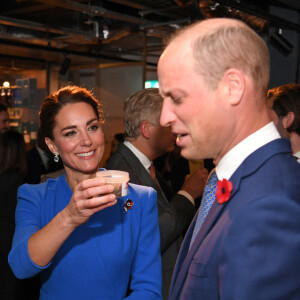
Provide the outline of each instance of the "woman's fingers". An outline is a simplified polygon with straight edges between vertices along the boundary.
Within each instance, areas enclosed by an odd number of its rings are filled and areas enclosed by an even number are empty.
[[[81,192],[85,192],[92,193],[92,190],[89,189],[93,188],[99,188],[99,193],[104,194],[111,193],[113,190],[113,186],[111,185],[106,185],[104,180],[101,178],[99,178],[95,177],[97,178],[88,179],[84,180],[78,184],[75,188],[74,194],[77,191]]]
[[[114,189],[112,185],[106,185],[104,180],[100,178],[89,179],[85,180],[78,184],[74,190],[73,200],[75,207],[75,214],[78,214],[82,217],[90,217],[94,213],[105,208],[116,204],[116,197],[113,193]]]
[[[116,196],[113,194],[108,194],[106,195],[100,195],[97,197],[93,197],[89,199],[84,200],[85,207],[88,209],[91,209],[99,207],[105,207],[106,205],[110,206],[115,204],[116,202]]]

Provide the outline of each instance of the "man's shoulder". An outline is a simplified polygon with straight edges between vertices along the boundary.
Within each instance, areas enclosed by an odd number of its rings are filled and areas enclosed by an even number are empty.
[[[130,169],[132,169],[132,165],[136,165],[140,163],[138,159],[131,150],[124,145],[120,144],[117,150],[108,160],[105,166],[106,169],[117,169],[127,171]]]
[[[106,169],[117,169],[127,171],[129,167],[129,162],[130,162],[127,157],[124,156],[120,153],[114,153],[108,160],[105,166]]]
[[[295,161],[292,156],[292,152],[289,141],[285,139],[276,139],[266,144],[255,151],[245,159],[237,170],[237,173],[241,170],[243,174],[248,173],[256,174],[256,170],[262,169],[267,172],[271,172],[270,169],[278,167],[278,165],[288,165],[293,164]],[[297,165],[294,163],[294,167]],[[272,170],[276,172],[278,171]]]
[[[278,139],[264,146],[257,150],[243,162],[230,179],[233,185],[233,189],[232,194],[238,193],[239,199],[242,194],[246,195],[247,202],[250,202],[254,199],[260,199],[258,198],[269,199],[281,197],[288,199],[294,199],[298,198],[298,192],[300,184],[300,167],[296,160],[293,157],[289,145],[286,140]]]

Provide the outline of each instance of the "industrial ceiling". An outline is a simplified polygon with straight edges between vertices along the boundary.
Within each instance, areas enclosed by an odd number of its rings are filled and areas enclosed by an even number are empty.
[[[44,69],[50,64],[61,64],[67,57],[72,62],[72,66],[87,66],[111,62],[143,62],[148,66],[155,66],[164,46],[166,39],[177,29],[196,20],[214,17],[231,17],[243,19],[258,31],[267,34],[270,26],[291,30],[300,33],[300,21],[292,21],[287,17],[272,14],[272,8],[278,11],[283,10],[300,12],[300,0],[225,0],[221,1],[201,0],[160,0],[112,0],[108,1],[92,0],[38,0],[34,1],[22,0],[7,0],[0,3],[0,70],[39,69]]]

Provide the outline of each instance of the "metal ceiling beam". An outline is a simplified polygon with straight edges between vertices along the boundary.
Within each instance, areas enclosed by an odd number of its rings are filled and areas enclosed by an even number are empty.
[[[278,0],[276,1],[282,4],[290,6],[290,8],[292,8],[296,9],[300,11],[300,4],[299,0]]]
[[[140,10],[139,15],[141,15],[143,17],[148,14],[153,13],[163,16],[173,18],[179,17],[178,14],[170,13],[169,10],[178,10],[178,9],[177,5],[175,8],[170,8],[170,6],[163,8],[159,9],[150,7],[142,4],[126,0],[106,0],[109,2],[120,4],[129,7],[134,8]]]
[[[275,22],[278,27],[285,28],[293,30],[300,32],[300,25],[274,15],[267,13],[268,12],[259,11],[256,9],[252,9],[234,1],[230,0],[218,0],[217,2],[241,11],[258,17],[266,20],[270,22]]]
[[[30,13],[47,9],[48,7],[49,9],[49,5],[43,4],[39,4],[37,5],[33,5],[25,7],[12,10],[9,11],[10,15],[12,13],[15,15],[25,14],[29,12]]]
[[[138,27],[142,30],[156,27],[157,27],[169,25],[176,24],[186,24],[190,23],[191,20],[188,18],[184,19],[178,20],[172,20],[165,22],[159,23],[155,23],[147,25],[142,24]]]
[[[111,2],[119,4],[130,7],[141,10],[145,9],[149,9],[149,7],[139,3],[126,0],[108,0],[108,2]]]
[[[137,24],[142,24],[153,23],[150,21],[148,21],[144,19],[112,11],[110,11],[102,7],[83,4],[68,0],[60,1],[62,0],[34,0],[38,2],[39,2],[53,6],[61,7],[67,9],[94,16],[104,17],[113,19],[130,23]]]
[[[32,49],[44,51],[49,52],[63,53],[64,54],[82,56],[80,57],[85,57],[101,59],[109,59],[114,61],[125,62],[141,61],[143,59],[142,58],[134,60],[132,59],[123,58],[119,56],[113,56],[111,51],[107,52],[106,51],[102,51],[96,54],[94,53],[87,52],[83,52],[72,50],[61,49],[55,48],[48,46],[33,45],[31,44],[21,43],[16,41],[12,41],[0,39],[0,45],[2,44],[7,45]],[[151,63],[147,63],[147,65],[150,64],[151,66]]]
[[[86,39],[93,39],[94,37],[93,33],[85,32],[75,31],[68,29],[57,28],[49,27],[43,24],[35,22],[23,20],[1,16],[0,17],[0,24],[8,26],[24,28],[33,30],[37,31],[53,33],[53,34],[66,35],[71,35]]]

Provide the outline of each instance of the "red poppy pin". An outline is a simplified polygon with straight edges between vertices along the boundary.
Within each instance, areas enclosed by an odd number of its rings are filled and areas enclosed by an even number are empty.
[[[128,210],[132,209],[132,207],[134,203],[131,199],[127,199],[125,203],[124,204],[124,209],[123,213],[126,214]]]
[[[216,198],[219,204],[222,204],[228,201],[230,197],[233,186],[231,182],[225,179],[221,180],[220,179],[217,183]]]

